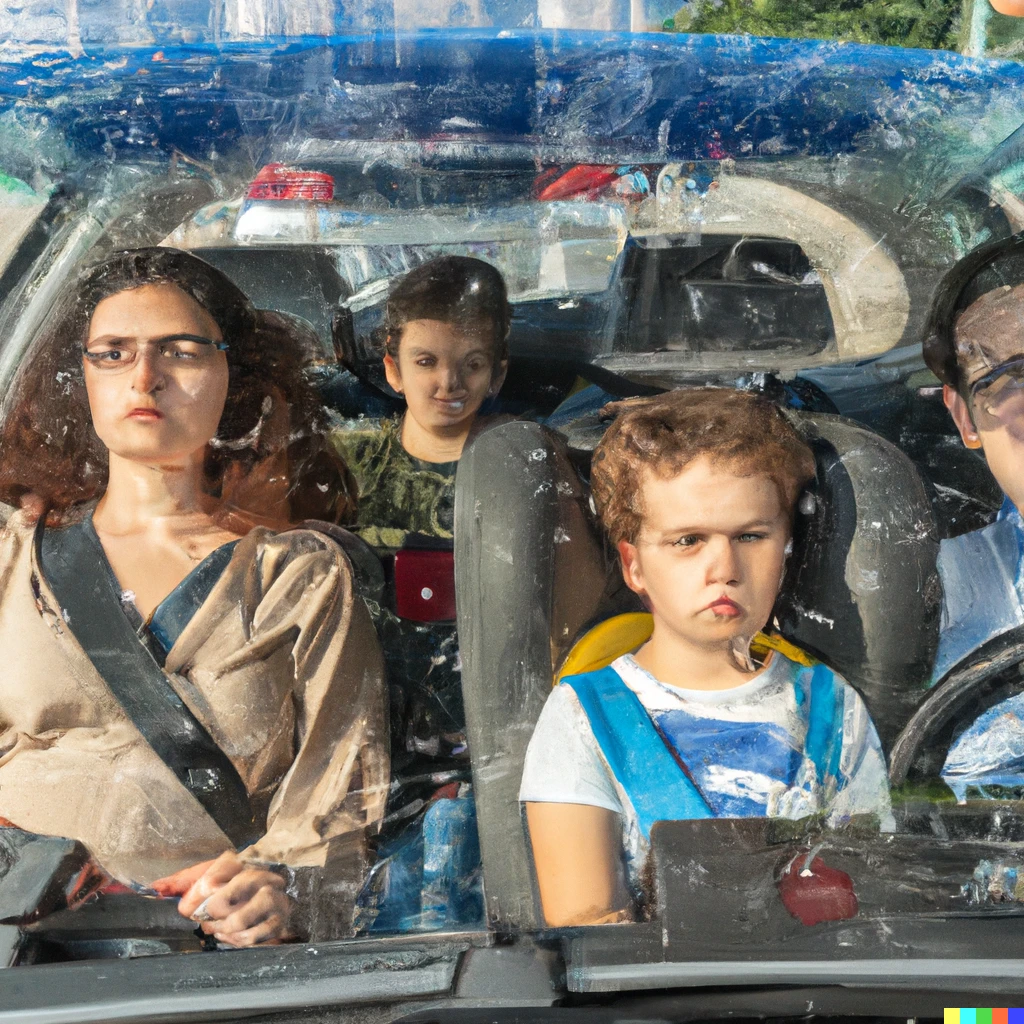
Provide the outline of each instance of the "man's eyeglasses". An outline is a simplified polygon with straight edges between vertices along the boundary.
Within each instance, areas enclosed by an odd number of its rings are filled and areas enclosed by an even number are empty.
[[[980,410],[992,416],[999,417],[1011,411],[1011,406],[1024,396],[1024,356],[1019,356],[996,367],[969,386],[967,393],[969,403],[973,410]]]
[[[147,345],[156,349],[161,360],[166,360],[169,368],[201,367],[210,363],[217,353],[229,349],[227,343],[196,335],[181,334],[146,341],[141,343],[134,339],[102,339],[83,348],[83,356],[90,365],[102,372],[121,372],[131,368],[137,361],[140,348]]]

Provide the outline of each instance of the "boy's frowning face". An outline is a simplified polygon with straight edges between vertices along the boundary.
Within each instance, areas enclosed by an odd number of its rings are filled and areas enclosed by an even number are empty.
[[[676,634],[679,639],[704,648],[731,646],[735,637],[750,637],[767,623],[780,586],[791,529],[789,511],[783,507],[777,486],[765,475],[740,475],[728,466],[701,457],[667,480],[649,471],[642,476],[644,522],[636,544],[623,541],[619,546],[626,584],[646,599],[655,620],[655,628]]]

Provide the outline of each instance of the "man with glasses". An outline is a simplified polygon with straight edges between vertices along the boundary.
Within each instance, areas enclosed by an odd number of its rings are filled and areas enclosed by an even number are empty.
[[[938,682],[954,665],[991,638],[1024,623],[1024,527],[1020,513],[1024,505],[1024,235],[1019,235],[976,249],[956,265],[943,280],[933,311],[923,355],[943,384],[944,399],[966,447],[982,451],[991,472],[1007,497],[994,523],[982,529],[942,542],[938,563],[944,590],[942,629],[934,673]]]
[[[966,657],[993,638],[1024,624],[1024,477],[1024,233],[980,248],[956,264],[940,286],[924,347],[925,360],[943,383],[944,399],[966,447],[980,450],[1006,498],[994,522],[979,530],[940,542],[939,567],[944,593],[940,640],[932,681],[939,682]],[[941,774],[959,800],[980,796],[1018,795],[1024,784],[1024,692],[1003,700],[971,722],[953,741]]]

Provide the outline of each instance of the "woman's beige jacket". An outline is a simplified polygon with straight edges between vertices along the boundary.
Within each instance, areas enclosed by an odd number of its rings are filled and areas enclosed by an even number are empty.
[[[177,693],[234,764],[255,803],[269,805],[267,833],[241,856],[298,867],[324,865],[330,843],[350,848],[375,827],[382,816],[388,781],[386,696],[379,647],[363,603],[353,592],[351,571],[345,556],[330,538],[305,529],[276,534],[257,527],[238,543],[227,568],[168,654],[164,670]],[[0,532],[0,816],[27,830],[76,838],[117,878],[145,883],[222,852],[232,845],[221,830],[140,735],[74,637],[39,567],[33,542],[34,526],[17,512]]]

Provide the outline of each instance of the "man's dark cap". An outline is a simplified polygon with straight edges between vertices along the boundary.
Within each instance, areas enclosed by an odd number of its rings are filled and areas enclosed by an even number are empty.
[[[957,359],[954,335],[955,325],[960,314],[985,294],[1006,286],[1013,287],[1024,283],[1024,232],[973,249],[952,267],[940,282],[929,317],[923,348],[924,361],[940,380],[951,387],[958,388],[961,382],[960,368]]]

